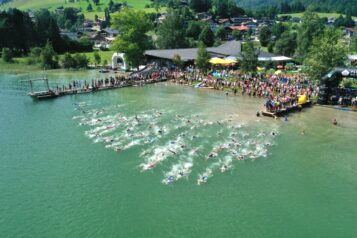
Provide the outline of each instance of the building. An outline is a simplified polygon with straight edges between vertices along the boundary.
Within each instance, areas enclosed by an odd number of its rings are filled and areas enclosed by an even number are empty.
[[[145,52],[146,57],[150,60],[172,60],[175,55],[180,55],[182,61],[187,62],[194,62],[197,58],[197,54],[198,48],[188,48],[186,49],[175,49],[153,50],[149,50]],[[210,53],[211,57],[220,57],[218,58],[232,57],[240,59],[242,58],[241,53],[241,42],[233,40],[234,41],[229,41],[217,47],[210,47],[206,49]],[[258,60],[261,61],[280,61],[278,62],[289,61],[293,59],[283,56],[281,56],[266,52],[260,51],[259,49],[258,54]]]

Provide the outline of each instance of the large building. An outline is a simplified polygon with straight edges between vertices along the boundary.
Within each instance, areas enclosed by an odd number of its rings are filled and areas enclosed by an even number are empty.
[[[148,59],[157,59],[172,60],[175,55],[180,55],[182,61],[188,62],[189,61],[195,61],[197,57],[197,53],[198,49],[196,48],[187,48],[183,49],[174,49],[152,50],[148,50],[144,53]],[[220,57],[218,58],[232,57],[242,59],[241,52],[242,54],[241,46],[241,42],[233,40],[234,41],[229,41],[217,47],[210,47],[206,49],[210,53],[211,57]],[[258,55],[258,61],[287,61],[292,60],[291,58],[277,55],[259,50]]]
[[[159,60],[172,61],[175,55],[179,55],[182,61],[187,62],[194,62],[197,58],[197,54],[198,48],[186,48],[182,49],[171,49],[149,50],[145,51],[145,55],[148,61]],[[241,41],[229,41],[217,47],[210,47],[206,49],[210,53],[211,57],[226,58],[242,59]],[[268,61],[283,62],[292,60],[291,58],[262,51],[258,49],[258,61]],[[112,68],[119,68],[128,69],[124,59],[126,55],[119,53],[115,53],[112,58]]]

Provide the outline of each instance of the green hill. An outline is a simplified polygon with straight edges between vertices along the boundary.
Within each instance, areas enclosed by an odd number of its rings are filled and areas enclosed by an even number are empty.
[[[100,3],[97,7],[93,2],[93,0],[89,0],[93,8],[92,12],[85,11],[88,5],[88,0],[76,0],[72,3],[67,0],[13,0],[10,2],[0,6],[0,9],[4,10],[10,8],[17,8],[23,10],[31,9],[34,10],[45,8],[51,10],[55,10],[56,8],[61,6],[66,7],[70,7],[81,8],[86,18],[93,19],[95,14],[99,16],[104,16],[104,9],[107,7],[110,0],[100,0]],[[150,3],[150,0],[126,0],[129,6],[138,9],[144,9],[146,4]],[[115,3],[120,3],[125,0],[120,1],[114,0]],[[151,9],[145,9],[150,10]]]

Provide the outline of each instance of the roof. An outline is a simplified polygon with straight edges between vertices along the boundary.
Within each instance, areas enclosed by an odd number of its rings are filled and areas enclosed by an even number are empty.
[[[187,61],[194,60],[197,58],[197,54],[198,48],[187,48],[185,49],[174,49],[152,50],[147,50],[144,55],[165,59],[173,59],[174,55],[180,55],[182,61]],[[219,57],[242,58],[241,53],[241,42],[233,40],[234,41],[229,41],[217,47],[210,47],[206,49],[211,55],[213,57]],[[284,56],[279,56],[272,53],[261,51],[257,51],[259,61],[287,61],[292,59]]]
[[[226,18],[224,19],[219,19],[218,21],[220,24],[225,23],[230,21],[231,20]]]
[[[183,60],[184,61],[195,60],[197,56],[197,48],[188,48],[184,49],[175,49],[153,50],[146,50],[145,55],[151,56],[159,58],[172,59],[176,54],[180,55],[182,61]],[[235,41],[229,41],[217,47],[211,47],[207,48],[207,51],[211,53],[213,55],[222,56],[226,56],[233,55],[237,56],[240,54],[241,50],[241,41],[237,41],[233,40]]]
[[[353,32],[357,32],[357,29],[355,28],[345,28],[346,31]]]
[[[229,28],[233,30],[248,31],[249,29],[249,27],[245,26],[230,26]]]

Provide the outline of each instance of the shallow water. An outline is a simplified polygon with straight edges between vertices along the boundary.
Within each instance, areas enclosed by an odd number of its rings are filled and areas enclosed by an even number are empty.
[[[35,102],[25,95],[27,87],[17,81],[34,76],[24,74],[20,75],[0,75],[0,147],[1,155],[0,178],[0,237],[212,237],[352,237],[356,235],[357,206],[356,113],[317,107],[289,116],[288,122],[266,118],[257,118],[254,113],[262,107],[264,100],[255,98],[225,96],[222,92],[208,91],[164,83],[142,87],[127,88],[86,95],[69,96],[50,101]],[[52,85],[66,83],[72,80],[100,77],[93,72],[71,73],[57,72],[49,76]],[[185,171],[184,176],[167,185],[161,182],[170,175],[177,174],[178,170]],[[198,175],[203,175],[208,168],[213,170],[205,184],[197,186]],[[155,168],[142,172],[143,164],[161,157]],[[239,148],[218,150],[220,146],[232,143],[232,138],[240,144]],[[251,158],[245,153],[261,149],[259,156]],[[220,172],[224,161],[231,165],[225,173]],[[336,127],[331,125],[332,118],[336,118],[340,124]],[[110,147],[117,140],[120,150]],[[210,152],[218,153],[215,157],[208,159]],[[244,154],[244,160],[237,160],[240,154]],[[168,155],[160,157],[162,152]],[[273,130],[278,135],[272,136]]]

